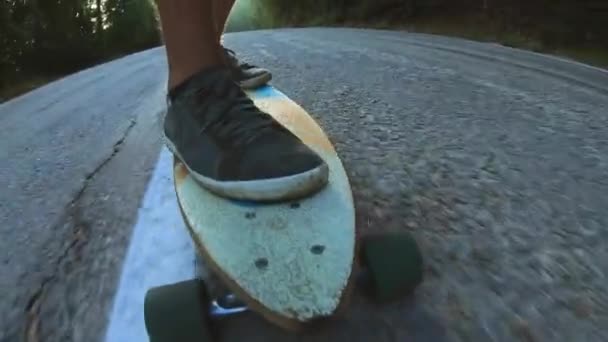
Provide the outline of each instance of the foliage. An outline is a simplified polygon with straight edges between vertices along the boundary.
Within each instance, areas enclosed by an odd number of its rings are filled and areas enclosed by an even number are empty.
[[[1,0],[0,5],[0,89],[36,76],[46,75],[50,77],[74,71],[97,62],[119,55],[159,44],[159,38],[153,5],[147,0],[61,0],[57,1],[41,0]]]
[[[538,42],[539,46],[560,48],[578,46],[601,47],[605,50],[608,39],[608,2],[604,0],[300,0],[296,1],[276,0],[238,0],[227,29],[231,31],[266,27],[320,25],[383,24],[380,26],[403,26],[416,22],[454,23],[463,30],[494,31],[508,43],[521,46],[523,42]],[[17,88],[32,81],[59,76],[108,59],[157,45],[160,41],[155,10],[151,0],[0,0],[0,91],[7,88]]]
[[[403,24],[423,18],[450,17],[475,17],[498,26],[505,32],[532,35],[546,45],[580,45],[589,44],[593,45],[604,44],[608,41],[608,26],[606,22],[608,15],[608,3],[604,0],[305,0],[295,1],[273,0],[258,0],[259,10],[272,19],[268,26],[297,26],[315,24],[339,24],[353,22],[387,21],[393,24]]]

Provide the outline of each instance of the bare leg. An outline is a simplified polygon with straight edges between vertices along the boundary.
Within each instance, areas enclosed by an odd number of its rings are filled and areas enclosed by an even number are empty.
[[[242,63],[237,57],[233,50],[224,51],[225,61],[228,67],[232,69],[234,79],[243,89],[254,89],[267,83],[272,79],[272,74],[266,69],[255,66],[248,63]],[[222,39],[227,20],[236,0],[213,0],[213,7],[215,24],[217,41],[220,47],[223,47]]]
[[[224,52],[220,44],[221,35],[234,0],[156,0],[159,10],[169,67],[169,102],[164,116],[163,131],[167,146],[188,169],[193,178],[202,186],[220,196],[236,199],[277,201],[307,196],[318,191],[327,184],[329,169],[323,159],[288,130],[283,129],[278,122],[258,108],[243,90],[263,84],[272,77],[268,71],[241,63],[229,53]]]
[[[169,68],[169,89],[172,89],[204,68],[221,64],[222,60],[213,13],[213,0],[156,0],[160,15]]]
[[[221,38],[225,28],[225,26],[231,10],[236,0],[213,0],[214,12],[214,16],[216,27],[216,32],[218,43],[219,41],[221,45]]]

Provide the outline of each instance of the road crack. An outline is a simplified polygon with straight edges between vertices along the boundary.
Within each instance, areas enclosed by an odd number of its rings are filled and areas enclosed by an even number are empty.
[[[76,194],[73,199],[68,206],[69,207],[78,201],[88,186],[90,180],[106,166],[116,155],[121,149],[126,139],[133,128],[136,124],[136,119],[131,119],[129,126],[126,128],[121,137],[113,146],[111,155],[110,154],[103,160],[89,173],[85,177],[83,184]]]
[[[51,274],[44,277],[39,287],[30,297],[25,308],[26,321],[24,339],[27,342],[36,342],[40,341],[40,331],[41,321],[40,312],[50,285],[57,280],[64,262],[71,255],[78,256],[86,241],[87,234],[90,230],[91,223],[84,218],[80,201],[89,186],[91,181],[120,151],[130,133],[136,124],[136,120],[132,119],[120,138],[114,144],[112,148],[112,152],[105,158],[90,172],[86,175],[81,187],[75,193],[72,199],[65,208],[62,214],[58,220],[50,229],[55,230],[61,225],[68,224],[72,226],[72,232],[68,244],[53,264]]]

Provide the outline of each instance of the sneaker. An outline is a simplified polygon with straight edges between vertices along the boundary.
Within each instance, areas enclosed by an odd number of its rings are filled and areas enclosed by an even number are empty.
[[[225,67],[215,67],[199,72],[170,93],[168,110],[164,123],[164,133],[168,147],[186,166],[195,180],[203,187],[220,196],[236,200],[277,201],[295,199],[311,195],[325,186],[328,180],[328,167],[324,160],[270,115],[260,110],[239,86],[231,79],[231,71]]]
[[[234,51],[226,48],[224,48],[224,56],[226,64],[231,68],[233,79],[244,89],[255,89],[268,83],[272,79],[272,75],[269,70],[245,63],[238,60]]]

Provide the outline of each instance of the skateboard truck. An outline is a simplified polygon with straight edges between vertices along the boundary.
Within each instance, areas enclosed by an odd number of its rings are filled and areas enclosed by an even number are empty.
[[[249,310],[248,307],[233,294],[227,294],[227,295],[211,301],[210,305],[209,312],[210,317],[215,318],[220,318],[227,317],[246,312]]]
[[[144,307],[144,316],[148,333],[151,342],[208,342],[215,341],[213,321],[251,311],[242,300],[232,293],[211,300],[203,279],[197,279],[153,288],[147,292]],[[360,261],[362,268],[358,268],[358,284],[365,294],[380,302],[385,302],[413,292],[423,277],[422,257],[415,241],[408,233],[401,233],[370,235],[362,238],[362,247]]]

